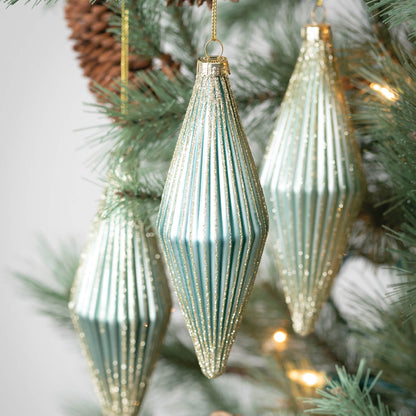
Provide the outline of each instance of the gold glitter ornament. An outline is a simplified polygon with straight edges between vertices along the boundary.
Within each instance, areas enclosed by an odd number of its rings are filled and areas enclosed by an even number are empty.
[[[338,273],[347,244],[350,226],[357,215],[365,193],[365,185],[359,149],[355,137],[331,42],[330,24],[316,22],[303,27],[302,34],[304,40],[296,66],[280,109],[280,113],[267,150],[260,175],[270,214],[270,241],[288,306],[291,313],[293,328],[298,334],[305,335],[312,332],[321,309],[329,294],[333,280]]]
[[[253,286],[268,231],[268,219],[266,206],[257,171],[239,116],[228,78],[229,68],[227,59],[222,56],[207,56],[198,59],[197,74],[193,92],[179,137],[163,194],[157,223],[157,227],[173,284],[203,373],[209,378],[217,377],[225,371],[227,360]],[[213,4],[213,36],[210,42],[220,42],[216,38],[216,0]]]

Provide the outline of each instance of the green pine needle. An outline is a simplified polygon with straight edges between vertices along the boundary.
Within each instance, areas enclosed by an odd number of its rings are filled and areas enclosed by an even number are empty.
[[[39,302],[39,308],[41,313],[51,317],[61,325],[68,328],[72,328],[72,324],[69,313],[68,304],[70,292],[78,266],[79,260],[80,252],[76,244],[72,241],[61,245],[58,249],[54,249],[51,244],[44,239],[39,239],[39,252],[44,264],[43,278],[38,277],[32,272],[15,272],[14,274],[20,281],[27,292]]]
[[[416,0],[367,0],[370,10],[378,14],[380,14],[385,23],[391,27],[395,27],[404,24],[408,29],[410,38],[414,41],[416,40]]]
[[[376,91],[367,88],[367,96],[360,112],[359,119],[371,133],[374,139],[378,144],[378,160],[388,175],[393,197],[386,201],[390,207],[386,215],[393,216],[399,214],[400,221],[396,229],[389,231],[390,236],[394,237],[398,243],[393,255],[402,261],[398,272],[406,277],[406,281],[395,286],[392,293],[398,297],[398,304],[408,319],[416,315],[415,289],[416,273],[416,257],[414,251],[416,244],[416,121],[416,59],[398,47],[397,54],[399,61],[389,56],[385,49],[381,45],[379,49],[373,49],[372,55],[369,60],[370,64],[363,64],[359,70],[362,77],[369,83],[374,83],[390,89],[394,95],[394,100],[389,100]]]
[[[395,397],[396,401],[400,399],[404,401],[406,406],[416,412],[416,393],[414,387],[416,383],[416,363],[414,359],[414,347],[416,343],[416,318],[411,318],[404,320],[400,304],[388,302],[379,295],[378,301],[354,295],[352,304],[356,310],[359,310],[359,315],[351,322],[351,326],[354,330],[358,350],[362,356],[367,357],[373,367],[377,368],[383,372],[383,378],[394,386],[393,390],[385,385],[385,392],[390,398]]]
[[[371,380],[369,369],[365,373],[365,361],[362,360],[355,375],[349,375],[345,369],[336,367],[339,380],[333,381],[327,380],[327,387],[324,389],[318,389],[317,392],[320,397],[309,399],[304,399],[305,403],[314,407],[305,411],[308,413],[315,414],[345,416],[394,416],[397,414],[384,405],[378,396],[376,406],[370,395],[381,375],[381,371],[374,379]]]
[[[146,0],[142,0],[138,1],[134,0],[107,0],[106,5],[114,12],[109,21],[109,33],[114,34],[117,39],[121,42],[121,5],[123,1],[127,10],[129,10],[129,47],[130,52],[147,58],[151,58],[159,56],[163,53],[161,47],[161,18],[163,13],[166,8],[164,1]]]
[[[119,93],[112,93],[96,85],[96,90],[106,98],[107,104],[100,104],[94,105],[98,112],[114,121],[104,128],[102,133],[91,142],[105,149],[95,161],[96,166],[105,166],[115,173],[115,179],[119,179],[120,193],[139,195],[152,193],[156,198],[160,198],[181,123],[186,109],[192,86],[189,80],[178,74],[175,79],[171,81],[162,71],[151,71],[144,73],[139,73],[135,81],[139,87],[130,86],[128,90],[129,102],[126,108],[126,112],[121,112],[121,101]],[[120,170],[126,174],[117,175]]]

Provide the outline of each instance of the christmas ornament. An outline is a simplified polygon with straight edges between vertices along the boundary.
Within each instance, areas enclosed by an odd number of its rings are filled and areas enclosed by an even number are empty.
[[[142,221],[136,219],[131,203],[123,203],[113,189],[109,189],[104,196],[102,207],[93,223],[91,235],[82,256],[71,297],[70,308],[74,324],[81,339],[90,367],[105,416],[130,416],[137,415],[168,323],[171,305],[168,285],[154,232],[146,228]]]
[[[206,44],[206,56],[198,59],[196,81],[165,185],[157,223],[157,227],[169,270],[196,352],[203,373],[209,378],[217,377],[225,371],[225,366],[253,285],[268,231],[268,220],[266,207],[257,172],[239,116],[228,78],[229,68],[227,59],[222,56],[208,56],[207,46],[212,42],[222,43],[216,39],[216,1],[214,0],[212,13],[213,23],[213,38]]]
[[[317,23],[315,19],[315,23],[304,26],[302,33],[304,40],[298,61],[290,81],[268,149],[260,175],[271,217],[271,241],[282,285],[291,314],[293,327],[297,333],[305,335],[311,332],[321,309],[329,294],[332,282],[340,267],[348,239],[349,228],[358,213],[365,191],[365,185],[359,150],[354,134],[331,43],[331,28],[327,23]]]

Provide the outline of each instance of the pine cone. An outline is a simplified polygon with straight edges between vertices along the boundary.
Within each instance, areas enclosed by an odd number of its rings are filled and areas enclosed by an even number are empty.
[[[68,0],[65,7],[65,16],[72,31],[70,38],[75,40],[74,50],[78,53],[78,57],[85,76],[91,78],[90,89],[94,92],[92,87],[95,82],[108,89],[115,90],[114,79],[120,78],[121,43],[109,32],[109,20],[113,13],[105,4],[103,0],[98,0],[91,4],[89,0]],[[153,69],[153,61],[147,57],[129,54],[129,79],[133,81],[136,71]],[[179,70],[179,64],[173,61],[170,55],[164,54],[158,58],[159,62],[158,66],[168,77],[172,77],[175,71]]]
[[[91,78],[90,85],[90,89],[94,81],[106,88],[112,89],[113,80],[120,76],[121,45],[113,35],[107,32],[109,25],[108,21],[113,12],[99,0],[92,4],[87,0],[68,0],[65,7],[65,16],[69,26],[72,30],[72,34],[70,38],[75,40],[74,50],[78,53],[81,66],[84,70],[84,75]],[[152,63],[150,59],[135,55],[129,55],[130,75],[131,79],[134,75],[134,71],[147,69],[151,67]]]
[[[174,4],[177,6],[182,6],[186,0],[167,0],[167,6]],[[209,9],[210,8],[212,7],[212,0],[196,0],[196,5],[199,6],[206,2]],[[187,2],[189,5],[193,5],[195,4],[195,0],[187,0]],[[232,0],[230,1],[237,2],[238,2],[238,0]]]

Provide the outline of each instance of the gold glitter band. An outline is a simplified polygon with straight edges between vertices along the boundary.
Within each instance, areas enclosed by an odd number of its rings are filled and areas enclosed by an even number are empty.
[[[302,38],[308,41],[314,42],[322,40],[323,41],[327,41],[331,42],[331,38],[330,25],[328,24],[310,24],[303,27],[301,32],[302,34]]]
[[[199,57],[197,64],[197,75],[210,76],[215,76],[228,75],[230,74],[230,70],[227,58],[220,56],[210,56],[208,57]]]

